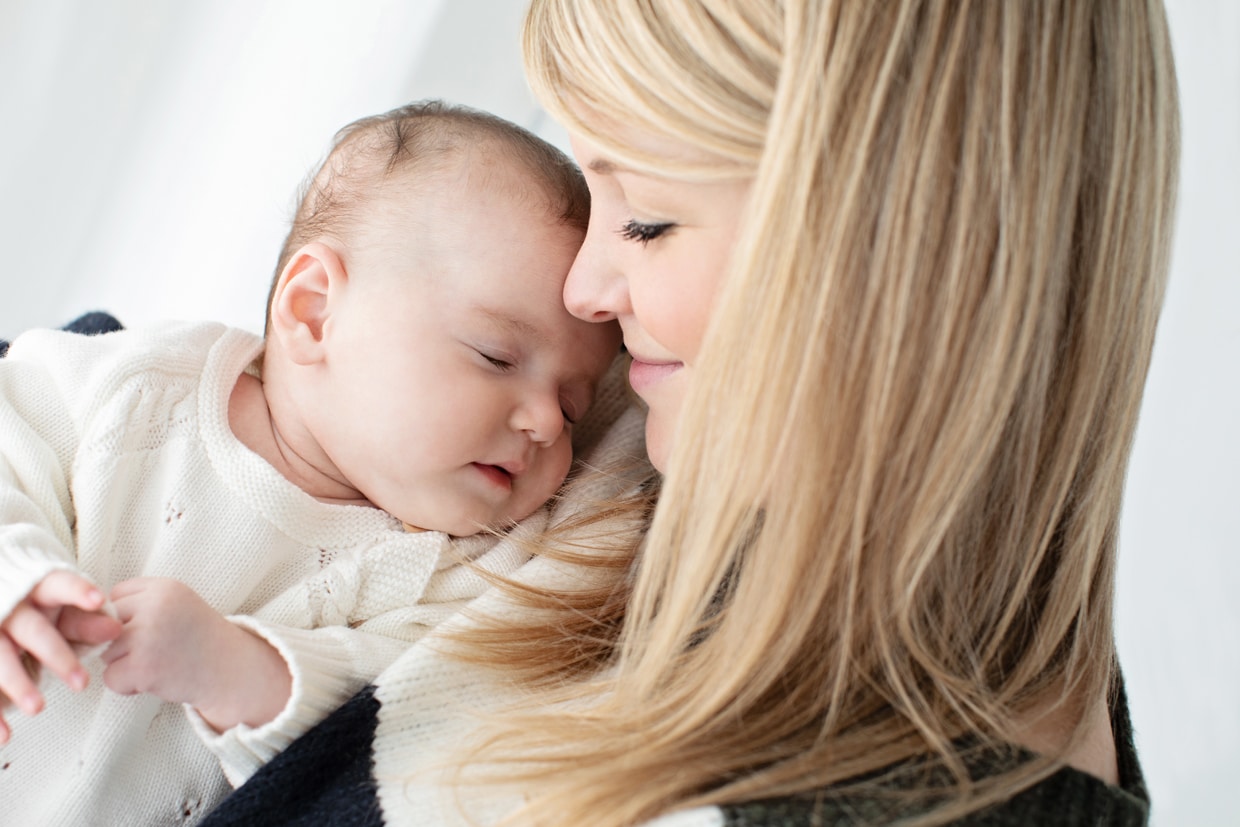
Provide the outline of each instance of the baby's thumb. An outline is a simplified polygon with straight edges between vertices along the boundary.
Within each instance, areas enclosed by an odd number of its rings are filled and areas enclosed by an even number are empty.
[[[46,608],[54,608],[64,606],[75,606],[85,611],[97,611],[104,605],[104,597],[101,591],[91,582],[76,572],[65,570],[58,570],[52,572],[36,585],[30,594],[30,600],[34,605]]]

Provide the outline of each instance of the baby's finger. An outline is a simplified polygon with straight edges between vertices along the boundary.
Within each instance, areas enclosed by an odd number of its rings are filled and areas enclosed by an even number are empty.
[[[109,595],[110,599],[115,602],[139,593],[147,589],[152,578],[141,577],[137,578],[133,578],[116,583],[112,588]]]
[[[123,658],[129,654],[131,647],[131,637],[127,635],[123,634],[122,635],[108,645],[108,646],[101,654],[101,658],[105,664],[109,665]]]
[[[72,605],[88,611],[98,610],[104,603],[103,593],[93,584],[77,573],[66,570],[59,570],[51,573],[36,585],[29,595],[30,602],[42,607],[58,607]]]
[[[126,655],[122,655],[118,658],[110,662],[103,674],[103,681],[110,690],[118,694],[125,695],[136,695],[139,691],[129,668],[130,663]]]
[[[19,607],[11,616],[6,626],[8,634],[13,644],[20,647],[57,676],[75,691],[85,687],[88,677],[72,648],[52,623],[40,611]]]
[[[94,646],[114,640],[121,634],[123,627],[118,620],[99,612],[88,612],[75,607],[67,607],[60,615],[57,627],[63,637],[69,642],[88,646]]]
[[[43,699],[34,682],[28,666],[24,660],[21,652],[13,643],[6,634],[0,632],[0,694],[8,698],[27,715],[35,715],[42,709]]]

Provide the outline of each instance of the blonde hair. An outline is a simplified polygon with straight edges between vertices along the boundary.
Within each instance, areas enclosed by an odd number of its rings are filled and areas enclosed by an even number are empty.
[[[833,784],[874,797],[890,790],[889,767],[929,756],[952,780],[904,811],[920,823],[941,823],[1012,795],[1056,769],[1054,754],[981,779],[969,779],[967,745],[1012,743],[1030,716],[1075,698],[1102,697],[1113,679],[1112,599],[1118,518],[1126,466],[1164,288],[1178,159],[1178,101],[1164,13],[1157,0],[923,2],[698,0],[534,0],[523,30],[527,72],[537,96],[559,120],[620,162],[669,179],[752,178],[748,216],[710,322],[650,530],[635,563],[623,618],[595,673],[537,697],[573,703],[527,711],[490,742],[487,757],[510,756],[531,798],[516,823],[626,825],[678,807],[820,791]],[[691,168],[638,152],[608,127],[617,124],[690,143],[713,160]],[[571,658],[573,646],[548,622],[542,636]]]

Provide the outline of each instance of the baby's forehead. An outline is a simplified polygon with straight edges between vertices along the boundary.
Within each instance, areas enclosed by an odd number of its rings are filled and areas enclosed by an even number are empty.
[[[555,338],[552,334],[557,332],[554,323],[541,320],[537,322],[523,317],[518,313],[510,309],[475,303],[467,307],[467,312],[497,329],[523,341],[538,345],[550,345]],[[567,328],[567,322],[562,327]]]
[[[497,188],[526,192],[554,201],[563,200],[563,182],[557,180],[556,172],[524,156],[511,140],[483,133],[470,136],[457,135],[453,141],[427,142],[401,153],[389,155],[387,149],[377,150],[372,144],[338,149],[340,156],[331,166],[330,177],[351,179],[364,192],[384,189],[383,183],[395,188],[413,186],[430,193],[470,186],[489,190]]]
[[[508,208],[512,213],[512,220],[527,229],[537,225],[551,230],[566,242],[578,247],[585,236],[585,227],[565,218],[563,194],[542,174],[517,159],[500,156],[485,157],[479,150],[409,164],[405,168],[372,178],[364,187],[357,188],[353,194],[354,211],[358,218],[369,216],[399,220],[412,211],[424,213],[432,223],[447,204],[463,204],[471,210]]]

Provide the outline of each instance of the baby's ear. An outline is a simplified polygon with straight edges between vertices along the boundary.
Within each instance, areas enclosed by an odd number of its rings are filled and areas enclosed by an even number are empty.
[[[342,258],[332,247],[317,241],[306,244],[295,252],[281,273],[274,289],[271,304],[271,325],[268,335],[278,337],[283,350],[292,361],[299,364],[310,364],[320,361],[323,355],[323,332],[332,308],[331,297],[343,285],[347,275]]]

